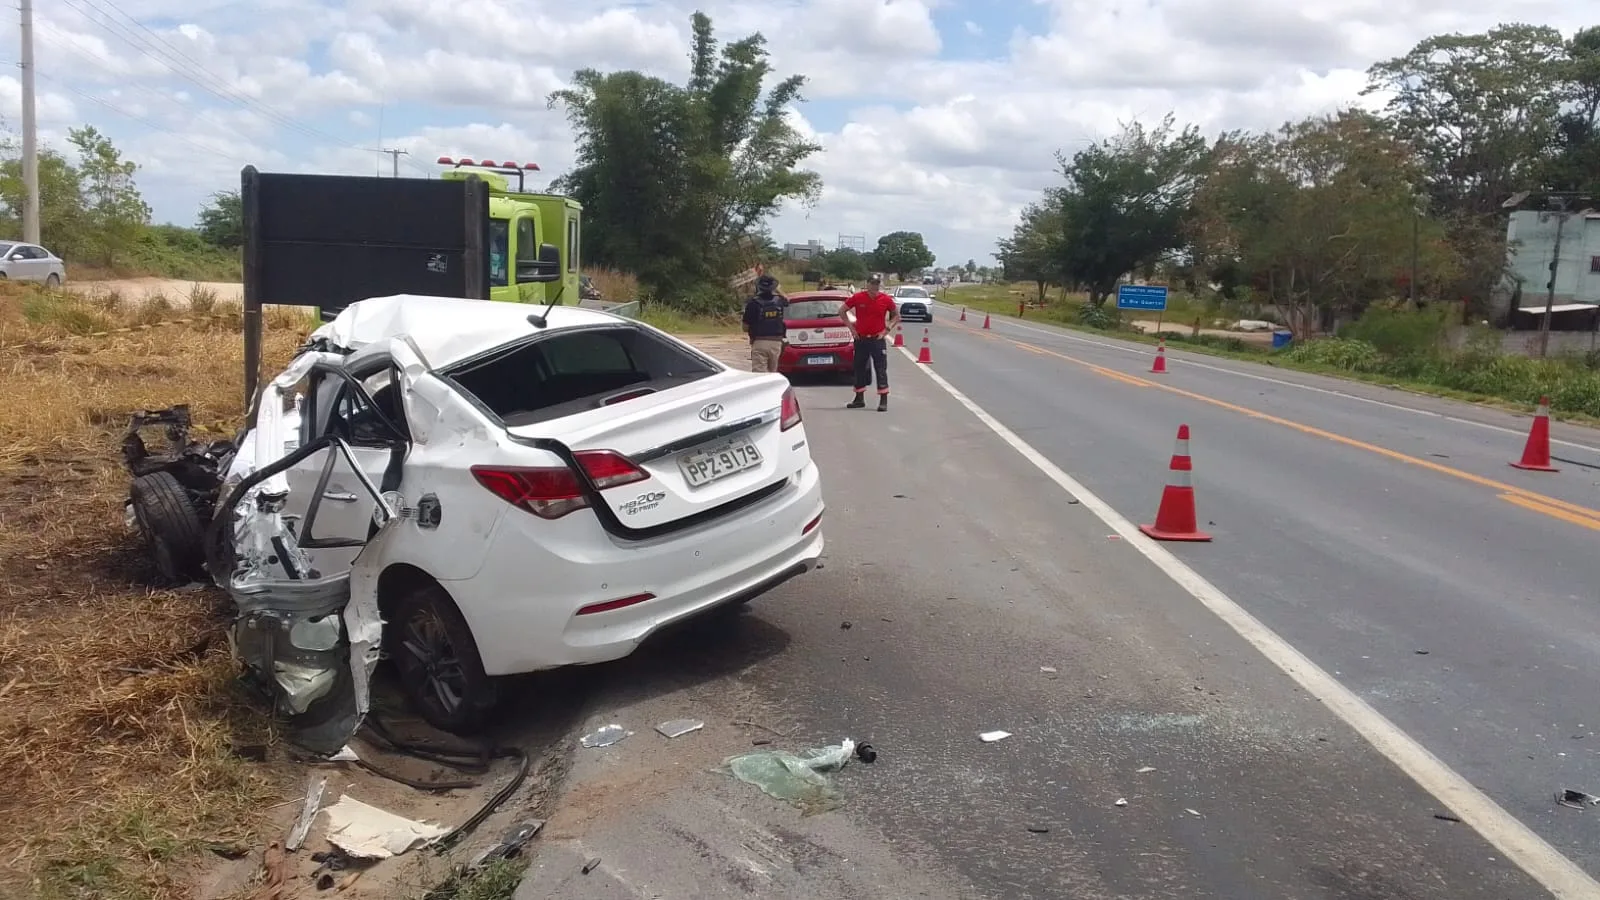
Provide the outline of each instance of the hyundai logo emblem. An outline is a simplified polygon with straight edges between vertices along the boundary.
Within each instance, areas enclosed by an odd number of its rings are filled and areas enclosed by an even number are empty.
[[[699,418],[707,422],[713,422],[718,420],[722,417],[724,410],[722,405],[718,403],[711,403],[702,408],[698,414]]]

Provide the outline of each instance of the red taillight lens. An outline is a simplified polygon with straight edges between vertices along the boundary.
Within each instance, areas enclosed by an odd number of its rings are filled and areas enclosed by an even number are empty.
[[[579,451],[574,454],[578,461],[601,490],[649,479],[649,474],[641,469],[626,457],[612,451],[599,450],[597,451]]]
[[[545,519],[555,520],[587,505],[575,473],[566,466],[538,467],[473,466],[470,470],[479,483],[505,501]],[[602,490],[648,479],[649,475],[625,457],[612,451],[578,451],[575,456],[598,488]]]
[[[786,431],[801,423],[802,419],[801,409],[796,394],[792,388],[788,388],[783,395],[781,408],[780,431]]]

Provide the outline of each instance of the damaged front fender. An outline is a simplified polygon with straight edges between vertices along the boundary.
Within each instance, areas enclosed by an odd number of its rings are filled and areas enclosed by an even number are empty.
[[[236,659],[290,721],[292,741],[324,757],[337,753],[360,726],[369,708],[371,676],[378,660],[382,629],[373,578],[352,578],[364,559],[381,558],[381,546],[396,517],[395,509],[362,472],[344,441],[326,435],[244,475],[219,502],[208,545],[213,551],[207,562],[214,580],[227,591],[239,610],[230,631],[230,643]],[[370,528],[365,535],[315,537],[316,513],[331,473],[342,464],[368,494],[374,510]],[[288,489],[282,473],[321,454],[325,457],[316,489],[297,534],[281,514]],[[325,575],[312,568],[306,547],[362,546],[354,570]]]

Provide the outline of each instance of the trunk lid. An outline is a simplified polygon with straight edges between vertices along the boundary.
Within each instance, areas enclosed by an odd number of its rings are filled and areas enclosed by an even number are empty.
[[[625,455],[651,477],[605,490],[601,494],[625,526],[640,529],[671,523],[733,501],[786,478],[803,466],[809,452],[788,449],[779,430],[783,394],[790,388],[786,379],[777,375],[758,376],[732,371],[554,420],[508,429],[517,436],[558,439],[574,450],[609,450]]]
[[[796,319],[786,319],[787,339],[790,344],[801,349],[842,346],[850,344],[852,340],[850,332],[842,320],[837,317]]]

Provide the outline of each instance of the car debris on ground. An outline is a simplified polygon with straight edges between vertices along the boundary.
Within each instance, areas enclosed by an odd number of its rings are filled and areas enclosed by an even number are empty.
[[[806,816],[838,808],[842,802],[827,775],[844,767],[856,752],[856,742],[846,738],[840,744],[804,751],[798,754],[780,750],[759,750],[727,758],[722,767],[737,780],[753,785],[771,797],[795,805]]]

